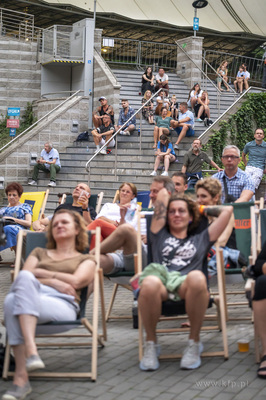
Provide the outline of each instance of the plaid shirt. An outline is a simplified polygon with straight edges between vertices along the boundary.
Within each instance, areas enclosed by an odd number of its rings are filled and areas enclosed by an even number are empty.
[[[222,187],[222,196],[221,200],[223,204],[225,201],[225,194],[223,177],[225,176],[228,190],[228,194],[233,196],[237,199],[239,198],[243,190],[249,190],[255,193],[255,189],[254,184],[250,176],[239,168],[238,168],[237,172],[232,178],[228,178],[224,171],[221,171],[213,175],[213,179],[214,178],[218,179],[221,183]]]
[[[126,116],[123,108],[121,109],[119,114],[118,125],[123,125],[135,112],[135,110],[130,106],[129,105],[127,115],[126,113]],[[134,117],[127,123],[126,127],[132,124],[136,125],[136,117]]]

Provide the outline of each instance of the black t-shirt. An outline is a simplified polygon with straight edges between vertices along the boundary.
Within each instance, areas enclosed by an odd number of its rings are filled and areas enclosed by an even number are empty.
[[[210,242],[208,230],[206,228],[203,232],[189,236],[184,239],[178,239],[172,235],[170,233],[166,227],[165,227],[156,234],[151,233],[151,237],[153,261],[165,265],[169,271],[178,271],[183,275],[188,274],[191,270],[203,270],[203,262],[206,257],[209,250],[214,242]]]
[[[103,106],[102,105],[99,112],[100,116],[107,115],[109,115],[111,119],[112,124],[114,124],[114,115],[109,114],[109,113],[103,110]],[[108,107],[107,111],[108,111],[109,107]]]
[[[54,212],[55,214],[58,210],[63,209],[64,209],[78,212],[82,217],[83,215],[83,211],[81,206],[74,206],[71,204],[62,204],[58,206]],[[96,218],[97,214],[94,209],[94,208],[89,206],[88,209],[88,210],[90,213],[91,219],[94,220]]]
[[[110,123],[108,126],[102,125],[101,126],[97,128],[98,133],[102,134],[103,133],[110,131],[113,131],[113,133],[115,132],[115,128],[114,128],[113,124]]]

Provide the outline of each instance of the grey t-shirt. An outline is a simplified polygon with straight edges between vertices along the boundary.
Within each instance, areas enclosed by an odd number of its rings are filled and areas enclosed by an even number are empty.
[[[203,263],[208,251],[214,243],[210,241],[209,236],[208,229],[206,229],[202,232],[195,235],[191,235],[184,239],[178,239],[169,233],[169,231],[165,227],[156,234],[151,232],[151,238],[153,262],[156,262],[165,265],[169,271],[179,271],[183,276],[193,270],[202,270]]]

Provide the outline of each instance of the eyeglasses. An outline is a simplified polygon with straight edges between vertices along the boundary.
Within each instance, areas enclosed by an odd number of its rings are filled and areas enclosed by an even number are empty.
[[[235,160],[233,159],[238,159],[241,157],[232,155],[225,155],[227,156],[222,156],[222,158],[228,160],[229,158]]]

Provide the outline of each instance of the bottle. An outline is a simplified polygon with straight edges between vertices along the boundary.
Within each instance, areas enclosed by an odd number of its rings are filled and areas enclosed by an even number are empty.
[[[138,329],[138,301],[135,299],[134,298],[132,309],[133,326],[134,329]]]
[[[140,126],[138,129],[138,136],[140,136]]]
[[[131,202],[130,206],[127,211],[126,215],[126,219],[128,223],[129,222],[133,220],[135,216],[135,214],[137,207],[137,198],[134,198]]]
[[[89,146],[87,144],[86,151],[89,152]]]

